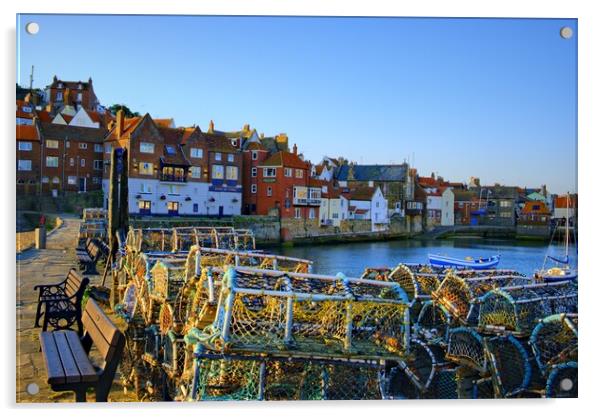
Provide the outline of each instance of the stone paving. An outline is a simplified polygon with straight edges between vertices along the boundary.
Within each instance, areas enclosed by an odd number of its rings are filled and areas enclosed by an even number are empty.
[[[47,238],[47,248],[43,250],[30,249],[17,255],[16,260],[17,279],[16,330],[16,402],[74,402],[74,396],[72,392],[56,393],[52,391],[46,382],[46,374],[38,339],[41,328],[34,328],[35,311],[37,304],[37,295],[32,288],[37,284],[48,284],[63,281],[69,269],[77,265],[75,253],[75,249],[80,219],[75,217],[60,215],[65,220],[63,225]],[[132,395],[124,392],[116,377],[108,401],[136,401]],[[100,285],[101,275],[89,275],[91,285]],[[88,394],[88,401],[94,401],[94,395]]]

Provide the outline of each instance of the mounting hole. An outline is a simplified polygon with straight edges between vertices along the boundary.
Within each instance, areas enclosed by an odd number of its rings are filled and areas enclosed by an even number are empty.
[[[35,22],[29,22],[28,24],[27,22],[25,29],[28,34],[33,35],[37,34],[39,31],[39,25]]]
[[[27,385],[26,389],[27,393],[31,395],[35,395],[39,393],[39,386],[35,383],[31,383]]]
[[[571,379],[565,378],[561,380],[560,384],[560,388],[564,391],[570,391],[573,387],[573,382]]]
[[[571,28],[567,26],[561,28],[560,33],[561,37],[565,39],[569,39],[573,36],[573,32]]]

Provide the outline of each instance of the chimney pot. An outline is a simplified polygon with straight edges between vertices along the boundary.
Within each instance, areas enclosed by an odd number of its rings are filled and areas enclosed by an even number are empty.
[[[293,146],[293,154],[297,155],[297,149],[298,151],[297,146],[295,143]]]

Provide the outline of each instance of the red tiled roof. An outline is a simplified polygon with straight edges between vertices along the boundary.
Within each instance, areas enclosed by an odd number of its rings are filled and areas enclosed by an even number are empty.
[[[368,209],[356,209],[355,212],[357,214],[366,214],[368,211]]]
[[[237,148],[232,145],[231,141],[227,137],[215,134],[203,133],[203,135],[206,139],[209,150],[214,151],[219,151],[223,152],[234,153],[238,151]]]
[[[33,125],[16,125],[16,140],[22,140],[39,141],[39,137],[37,128]]]
[[[523,214],[550,214],[550,212],[547,206],[544,202],[536,201],[527,201],[521,212]]]
[[[41,122],[49,123],[52,121],[52,117],[50,113],[48,111],[42,110],[44,111],[38,111],[37,114],[38,117]]]
[[[168,128],[172,126],[174,123],[174,122],[173,118],[162,118],[156,119],[158,118],[153,118],[153,120],[157,126],[158,127],[164,127]]]
[[[557,208],[574,208],[578,206],[578,200],[576,195],[574,195],[570,196],[570,200],[566,195],[562,196],[559,196],[555,197],[554,203],[554,207]]]
[[[359,188],[353,189],[347,192],[342,193],[347,199],[352,200],[367,201],[371,201],[375,191],[375,187],[363,187]]]
[[[273,166],[293,168],[304,169],[309,169],[309,164],[299,158],[299,156],[293,153],[282,151],[280,151],[275,153],[263,162],[260,166],[267,166],[265,167]]]

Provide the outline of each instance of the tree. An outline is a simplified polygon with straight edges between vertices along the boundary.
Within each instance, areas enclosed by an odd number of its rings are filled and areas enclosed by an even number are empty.
[[[110,112],[114,115],[116,115],[119,110],[123,110],[125,114],[125,117],[129,118],[134,117],[140,117],[140,114],[129,109],[129,107],[124,104],[114,104],[109,107]]]

